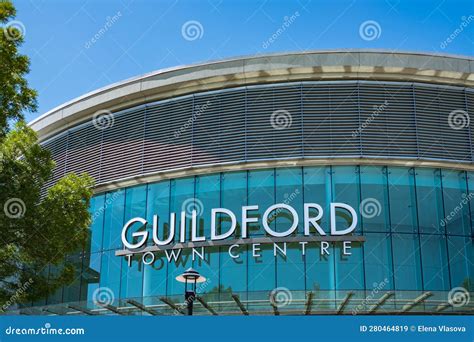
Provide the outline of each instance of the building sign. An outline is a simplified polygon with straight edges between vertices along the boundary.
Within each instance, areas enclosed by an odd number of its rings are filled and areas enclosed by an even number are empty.
[[[342,255],[351,255],[351,242],[363,242],[365,237],[352,235],[358,224],[357,213],[350,205],[343,203],[330,203],[329,222],[329,232],[325,231],[319,224],[324,214],[323,208],[317,203],[305,203],[303,207],[303,217],[299,217],[297,212],[291,205],[280,203],[271,206],[265,210],[261,220],[255,215],[259,209],[258,205],[242,206],[239,214],[225,208],[211,208],[210,227],[210,238],[198,234],[197,224],[198,220],[196,209],[192,211],[188,221],[186,211],[180,212],[180,224],[177,228],[176,213],[171,213],[169,218],[168,233],[164,239],[160,239],[158,233],[159,219],[158,215],[153,215],[152,223],[141,217],[132,218],[124,225],[121,234],[121,239],[124,246],[123,250],[116,251],[116,256],[126,256],[130,267],[133,255],[141,254],[143,264],[153,264],[156,252],[164,253],[168,262],[180,260],[182,249],[191,248],[192,260],[198,258],[204,260],[205,248],[211,246],[228,246],[228,256],[235,259],[240,258],[239,245],[250,244],[251,255],[256,258],[261,256],[261,244],[272,243],[274,256],[278,254],[286,256],[287,243],[299,243],[302,255],[306,254],[306,247],[308,243],[317,243],[321,255],[330,255],[330,242],[342,242]],[[291,219],[291,225],[283,231],[275,231],[269,224],[276,213],[286,212]],[[259,223],[266,232],[266,236],[252,236],[249,232],[249,225]],[[218,231],[219,223],[224,216],[231,225],[224,231]],[[340,222],[338,228],[336,216],[342,212],[348,223],[344,225]],[[297,229],[301,222],[304,229],[303,234],[297,234]],[[241,228],[237,231],[238,214]],[[151,232],[146,229],[150,224],[152,228]]]

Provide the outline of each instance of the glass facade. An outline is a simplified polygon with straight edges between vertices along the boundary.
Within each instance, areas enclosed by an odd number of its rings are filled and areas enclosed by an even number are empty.
[[[249,300],[257,293],[283,288],[300,293],[314,292],[317,298],[326,296],[343,297],[351,290],[363,299],[377,288],[381,292],[430,291],[434,294],[462,286],[473,291],[474,268],[473,227],[474,213],[470,199],[474,192],[474,173],[440,169],[373,166],[317,166],[255,170],[221,173],[167,180],[96,195],[92,200],[90,210],[92,217],[90,240],[84,250],[68,257],[77,267],[76,281],[45,300],[40,305],[79,301],[91,301],[94,291],[105,286],[112,291],[116,299],[141,298],[144,303],[154,303],[156,298],[182,295],[185,287],[174,278],[191,266],[208,278],[207,286],[200,291],[216,301],[237,292],[242,300]],[[233,250],[236,258],[229,257],[228,246],[206,247],[204,259],[193,258],[191,249],[183,249],[180,260],[168,262],[164,253],[158,252],[153,263],[144,266],[141,256],[134,257],[130,267],[126,258],[115,255],[116,250],[122,249],[121,232],[126,221],[137,216],[145,218],[151,223],[154,214],[158,215],[159,239],[168,237],[170,225],[170,213],[176,212],[176,237],[180,226],[180,213],[189,204],[199,212],[197,226],[198,234],[210,237],[210,213],[212,208],[227,208],[239,214],[244,205],[258,205],[260,209],[252,214],[260,219],[248,227],[252,236],[265,236],[265,231],[261,225],[262,212],[272,204],[283,203],[290,205],[303,217],[303,203],[319,203],[326,214],[331,202],[347,203],[357,210],[358,225],[354,235],[365,236],[365,242],[352,242],[351,255],[343,255],[341,243],[330,243],[328,256],[320,253],[318,244],[307,244],[303,254],[301,243],[287,243],[286,254],[274,252],[274,244],[262,244],[256,248],[251,244],[242,244]],[[292,219],[285,210],[269,218],[269,225],[277,232],[287,230]],[[325,214],[319,223],[326,232],[329,228],[329,215]],[[227,231],[230,223],[222,218],[218,225],[218,231]],[[240,236],[241,226],[240,215],[237,215],[236,235]],[[301,219],[295,235],[303,235],[303,224]],[[369,201],[374,204],[372,210],[362,207]],[[336,220],[347,220],[341,214]],[[145,228],[151,232],[151,225]]]

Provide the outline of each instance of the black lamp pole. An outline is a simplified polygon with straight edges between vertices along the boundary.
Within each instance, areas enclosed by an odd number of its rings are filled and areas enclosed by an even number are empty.
[[[187,315],[193,315],[193,303],[195,299],[196,293],[196,281],[195,277],[194,279],[184,278],[186,279],[185,284],[185,301],[187,305]],[[188,289],[188,282],[191,281],[191,289]]]
[[[193,304],[196,297],[196,284],[199,282],[203,282],[207,279],[201,275],[195,270],[191,268],[185,271],[182,275],[176,277],[176,280],[185,283],[185,301],[187,308],[187,315],[193,315]]]

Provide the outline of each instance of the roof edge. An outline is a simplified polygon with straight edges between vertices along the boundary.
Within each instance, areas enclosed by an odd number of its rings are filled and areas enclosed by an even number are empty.
[[[142,98],[149,98],[151,93],[165,90],[169,92],[174,79],[180,84],[186,83],[186,74],[193,74],[188,83],[198,84],[211,77],[234,76],[241,73],[244,79],[247,72],[254,74],[254,85],[258,80],[254,73],[276,70],[276,64],[279,71],[296,67],[310,67],[308,60],[320,56],[321,64],[312,63],[313,67],[329,66],[354,67],[349,73],[359,75],[361,66],[374,67],[374,74],[376,68],[404,68],[461,74],[459,80],[470,81],[469,86],[474,85],[474,57],[435,53],[407,51],[398,51],[363,49],[339,49],[335,50],[281,52],[268,54],[258,54],[197,63],[161,69],[123,80],[92,91],[66,102],[41,115],[28,124],[38,132],[40,138],[58,129],[45,129],[54,123],[56,127],[62,121],[64,127],[78,120],[73,119],[77,111],[85,111],[100,106],[101,100],[114,98],[114,91],[120,93],[119,89],[129,87],[134,89],[126,89],[122,91],[133,91],[135,100],[143,91]],[[436,83],[446,83],[437,73],[424,76]],[[391,61],[377,60],[376,55],[384,59],[385,55],[396,57]],[[75,106],[79,107],[67,113],[63,112]],[[142,87],[142,82],[150,82],[146,87]],[[412,80],[407,76],[406,82]],[[213,89],[219,88],[216,83]],[[195,87],[188,92],[196,91]],[[365,57],[363,63],[360,57]],[[301,80],[307,79],[301,75]],[[403,80],[402,73],[399,80]],[[461,87],[466,85],[460,82]],[[342,53],[344,58],[339,57]],[[110,96],[103,96],[109,93]],[[362,78],[367,79],[367,75]],[[120,103],[125,106],[124,102]]]

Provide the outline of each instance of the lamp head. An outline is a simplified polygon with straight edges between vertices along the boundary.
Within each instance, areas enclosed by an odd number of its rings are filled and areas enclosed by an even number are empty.
[[[182,274],[176,277],[176,280],[183,283],[193,282],[196,283],[201,283],[206,281],[206,278],[199,274],[200,273],[192,268],[189,268]]]

